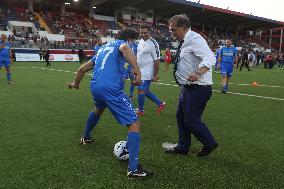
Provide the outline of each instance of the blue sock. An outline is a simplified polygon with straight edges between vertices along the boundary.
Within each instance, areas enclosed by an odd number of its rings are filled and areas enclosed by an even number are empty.
[[[84,137],[88,139],[91,138],[91,132],[94,128],[99,120],[100,116],[99,116],[92,111],[89,114],[88,121],[87,119],[86,127],[84,133]]]
[[[133,97],[133,93],[135,88],[133,84],[131,82],[130,89],[130,96]]]
[[[145,93],[145,96],[151,100],[159,106],[159,105],[163,103],[151,92],[149,91]]]
[[[129,153],[129,160],[128,169],[132,170],[130,171],[135,171],[137,169],[138,163],[138,157],[140,145],[141,138],[140,140],[140,134],[137,132],[128,132],[128,136],[127,145]]]
[[[143,94],[138,94],[138,101],[139,109],[140,111],[144,111],[145,96],[144,92]]]
[[[11,73],[7,73],[7,80],[10,81],[11,81]]]
[[[228,90],[228,84],[225,86],[226,90]]]

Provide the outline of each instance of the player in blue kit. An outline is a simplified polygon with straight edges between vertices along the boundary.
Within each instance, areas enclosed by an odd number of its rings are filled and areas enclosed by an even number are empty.
[[[0,70],[3,66],[3,64],[6,69],[8,84],[11,85],[12,85],[11,76],[10,64],[14,63],[13,62],[12,56],[11,47],[10,43],[6,41],[7,39],[6,35],[2,34],[1,33],[0,46]]]
[[[131,64],[128,64],[126,72],[127,72],[127,75],[131,82],[130,85],[130,93],[129,97],[132,99],[133,99],[133,95],[135,87],[134,84],[134,77],[133,70]],[[138,36],[137,35],[135,39],[128,39],[128,44],[129,46],[133,52],[136,57],[137,55],[137,48],[138,44],[134,42],[136,41],[135,40]]]
[[[237,63],[238,59],[237,54],[237,50],[235,47],[231,47],[232,43],[233,42],[229,39],[226,39],[226,47],[221,48],[220,52],[219,61],[220,65],[220,69],[222,76],[222,83],[223,87],[221,91],[223,93],[227,93],[229,84],[229,81],[232,76],[233,68],[234,63]]]
[[[133,68],[135,76],[135,84],[139,85],[141,82],[141,73],[137,64],[136,58],[132,51],[127,44],[127,39],[131,38],[136,34],[135,30],[127,29],[120,32],[118,39],[103,46],[93,58],[79,68],[76,74],[75,80],[71,83],[67,83],[67,85],[70,89],[74,88],[79,89],[79,85],[86,72],[87,72],[93,69],[93,74],[90,83],[91,92],[96,106],[96,110],[90,112],[85,128],[84,135],[81,139],[81,144],[89,144],[93,142],[91,135],[91,131],[97,124],[105,109],[108,108],[116,119],[120,124],[127,127],[128,133],[127,145],[129,153],[129,161],[127,174],[128,178],[135,178],[146,177],[152,174],[152,173],[142,169],[138,162],[138,158],[140,143],[140,136],[139,131],[140,123],[130,100],[128,96],[124,92],[124,73],[125,71],[124,66],[126,61],[131,64]]]

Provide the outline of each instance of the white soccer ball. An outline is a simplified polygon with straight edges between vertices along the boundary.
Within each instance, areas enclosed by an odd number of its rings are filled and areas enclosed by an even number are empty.
[[[121,141],[117,142],[114,146],[114,150],[113,152],[115,157],[119,160],[128,160],[129,158],[129,154],[127,146],[127,141]]]

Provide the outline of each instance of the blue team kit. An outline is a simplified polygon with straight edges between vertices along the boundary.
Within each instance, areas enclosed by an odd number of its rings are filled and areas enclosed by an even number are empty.
[[[118,122],[123,125],[128,125],[134,123],[138,119],[133,106],[128,96],[124,92],[124,87],[125,59],[123,55],[119,50],[120,45],[127,42],[121,40],[116,40],[105,45],[98,51],[97,55],[92,58],[92,62],[95,64],[93,72],[93,76],[90,82],[90,86],[93,98],[95,103],[97,107],[102,108],[108,107]]]

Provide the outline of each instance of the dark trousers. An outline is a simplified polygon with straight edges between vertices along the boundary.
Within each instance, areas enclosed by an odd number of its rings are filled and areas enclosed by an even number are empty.
[[[249,72],[250,70],[248,63],[248,60],[243,60],[241,66],[240,65],[240,70],[241,72],[243,67],[245,64],[245,66],[248,70]]]
[[[48,58],[46,58],[45,61],[46,61],[46,65],[47,67],[51,65]]]
[[[83,62],[83,56],[79,56],[79,63],[82,64]]]
[[[207,126],[201,121],[202,114],[206,106],[207,102],[210,98],[212,94],[212,86],[189,85],[190,86],[185,86],[181,88],[181,89],[176,116],[178,127],[179,139],[178,144],[178,148],[188,151],[191,145],[191,134],[193,134],[204,146],[209,148],[213,147],[216,142],[214,138],[210,132]]]

